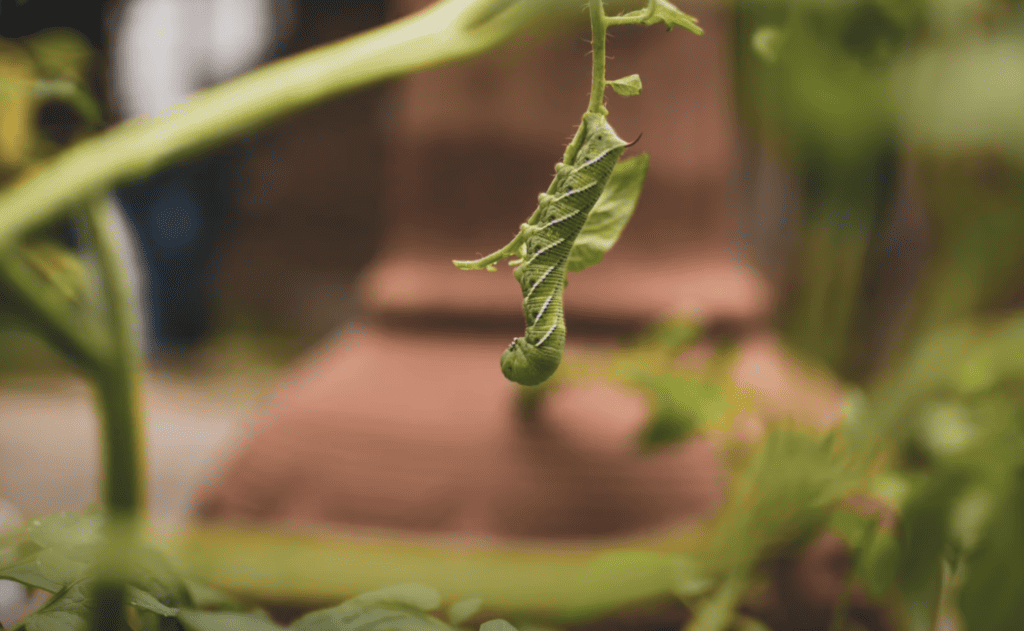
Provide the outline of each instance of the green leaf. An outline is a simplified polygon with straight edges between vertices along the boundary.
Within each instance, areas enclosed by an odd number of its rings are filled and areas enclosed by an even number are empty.
[[[694,434],[701,424],[699,420],[688,410],[669,405],[659,405],[651,415],[638,437],[638,442],[641,450],[646,451],[654,450],[683,441]]]
[[[194,605],[190,598],[189,592],[184,581],[179,575],[178,570],[172,566],[161,552],[148,546],[144,547],[140,546],[137,551],[136,560],[138,571],[131,581],[133,585],[151,594],[163,604],[174,607],[183,606],[190,607]]]
[[[434,611],[441,606],[442,600],[440,593],[432,587],[416,583],[408,583],[388,587],[356,596],[341,605],[343,607],[365,607],[378,604],[396,604],[405,605],[424,612]]]
[[[606,186],[587,219],[569,255],[567,266],[568,272],[577,272],[600,262],[607,251],[614,245],[636,208],[648,170],[649,157],[646,153],[618,163],[612,173]]]
[[[128,600],[129,604],[138,608],[158,614],[165,617],[173,617],[178,615],[179,609],[166,606],[150,593],[139,589],[135,587],[129,586],[127,592]]]
[[[42,101],[53,100],[63,101],[75,109],[85,123],[91,127],[97,127],[103,124],[102,109],[98,102],[85,88],[69,80],[63,79],[41,79],[33,82],[32,89],[36,98]]]
[[[87,560],[91,558],[92,549],[101,539],[100,529],[103,518],[97,514],[83,515],[67,513],[58,513],[34,520],[27,530],[29,539],[42,548],[56,548],[79,560]]]
[[[447,614],[448,622],[453,625],[459,625],[471,618],[479,612],[484,602],[483,598],[470,598],[453,603],[449,608]]]
[[[351,600],[336,607],[315,611],[305,615],[289,628],[293,631],[450,631],[450,627],[434,617],[404,605],[381,605],[364,608],[353,605]]]
[[[693,598],[707,594],[715,585],[706,568],[689,555],[679,555],[672,565],[672,593],[685,602]]]
[[[640,94],[642,87],[641,81],[638,74],[634,74],[618,79],[606,82],[619,96],[634,96]]]
[[[878,600],[884,597],[894,583],[899,565],[899,549],[898,544],[893,534],[886,530],[878,530],[870,545],[864,552],[860,564],[860,572],[869,593],[874,599]]]
[[[876,526],[878,520],[877,516],[857,512],[845,506],[838,506],[829,517],[828,528],[850,548],[855,550],[861,546],[870,530]]]
[[[200,582],[186,579],[185,584],[190,599],[194,607],[201,609],[213,609],[222,610],[243,611],[245,608],[237,599],[215,588]]]
[[[655,449],[685,439],[704,426],[721,420],[735,408],[736,402],[727,395],[720,384],[714,381],[672,370],[666,371],[655,370],[642,362],[624,362],[620,367],[621,375],[626,382],[634,385],[647,395],[652,413],[638,437],[640,448],[647,450]]]
[[[33,57],[40,74],[47,77],[67,78],[84,83],[87,79],[87,72],[93,60],[94,53],[87,39],[73,29],[60,28],[46,30],[24,39],[23,42]]]
[[[81,305],[88,293],[88,273],[79,258],[70,250],[55,242],[47,240],[38,240],[21,245],[21,253],[26,262],[44,279],[52,285],[64,298],[73,303]]]
[[[693,618],[687,627],[685,631],[725,631],[736,612],[736,607],[747,581],[746,572],[740,569],[734,569],[712,596],[698,607]]]
[[[83,582],[79,582],[64,591],[57,594],[39,609],[22,620],[12,631],[88,631],[91,627],[93,615],[91,606],[92,590]]]
[[[0,578],[15,581],[29,587],[41,589],[46,592],[57,593],[66,587],[65,583],[54,578],[40,560],[40,556],[46,551],[39,551],[0,570]]]
[[[669,31],[677,25],[699,35],[703,34],[703,30],[698,26],[696,18],[681,11],[667,0],[653,0],[650,7],[625,14],[623,18],[642,18],[641,22],[646,25],[652,25],[660,23],[664,23]]]
[[[697,342],[704,333],[704,326],[697,320],[687,317],[676,317],[663,320],[651,329],[637,342],[636,347],[654,347],[664,351],[673,357],[677,356]]]
[[[504,619],[495,619],[483,623],[480,627],[480,631],[517,631],[516,627]]]
[[[70,559],[49,547],[34,553],[0,570],[0,578],[16,581],[30,587],[38,588],[51,593],[56,593],[81,580],[87,568],[86,564]]]
[[[779,57],[779,52],[782,44],[783,34],[782,30],[774,26],[762,26],[753,33],[751,40],[751,44],[754,51],[765,61],[771,63],[778,61]]]
[[[1006,629],[1019,628],[1024,615],[1024,601],[1019,597],[1024,591],[1024,566],[1020,563],[1024,555],[1024,484],[1020,483],[1019,473],[1008,492],[998,502],[993,511],[988,528],[978,545],[967,558],[967,576],[959,595],[959,601],[965,629]]]
[[[271,621],[262,611],[246,613],[230,612],[212,612],[193,610],[181,610],[176,617],[187,631],[280,631],[285,628]],[[310,629],[319,629],[319,627],[310,627]]]

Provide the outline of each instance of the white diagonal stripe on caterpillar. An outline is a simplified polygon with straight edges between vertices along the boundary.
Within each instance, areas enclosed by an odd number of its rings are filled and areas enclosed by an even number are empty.
[[[523,265],[528,265],[532,264],[535,259],[539,256],[549,251],[565,241],[565,238],[563,237],[542,248],[535,253],[531,258],[523,263]]]
[[[558,218],[554,219],[540,228],[543,230],[549,228],[573,217],[584,211],[582,209],[578,209],[571,213]]]
[[[608,155],[617,150],[613,148],[614,149],[608,149],[602,152],[595,157],[576,167],[577,170],[581,170],[594,165],[604,159]]]
[[[561,195],[555,197],[550,201],[555,202],[563,200],[567,198],[581,194],[598,185],[596,181],[591,181],[577,188],[571,188]]]
[[[547,298],[540,310],[534,317],[535,321],[541,318],[550,304],[554,298],[554,293]]]
[[[558,318],[556,318],[555,322],[552,326],[547,332],[537,343],[532,345],[537,348],[541,347],[544,343],[552,334],[558,327],[560,323]]]
[[[553,265],[548,267],[544,274],[533,284],[528,292],[524,298],[524,302],[531,297],[533,293],[536,289],[547,277],[555,268],[557,266]]]

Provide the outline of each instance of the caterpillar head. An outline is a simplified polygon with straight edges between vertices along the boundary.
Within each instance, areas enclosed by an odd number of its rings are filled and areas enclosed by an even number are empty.
[[[554,346],[538,348],[530,344],[523,338],[515,338],[501,356],[501,370],[505,377],[510,380],[525,386],[533,386],[541,384],[552,376],[559,366],[561,359],[561,344],[556,352]]]
[[[609,125],[605,116],[592,113],[584,115],[583,122],[585,127],[583,142],[577,154],[576,164],[580,165],[608,152],[623,149],[630,144],[618,136],[613,128]]]

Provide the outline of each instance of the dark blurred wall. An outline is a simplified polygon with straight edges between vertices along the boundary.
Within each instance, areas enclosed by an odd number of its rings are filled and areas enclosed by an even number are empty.
[[[389,86],[378,86],[307,110],[245,140],[239,170],[240,197],[237,217],[219,263],[216,281],[217,307],[226,312],[253,315],[267,323],[311,333],[322,333],[350,315],[354,309],[350,283],[374,253],[382,231],[381,200],[383,189],[384,129]],[[302,0],[293,4],[293,25],[277,56],[284,56],[337,40],[385,21],[384,0]]]
[[[0,0],[0,37],[13,38],[32,34],[47,28],[62,27],[74,28],[88,39],[95,49],[103,48],[105,42],[103,9],[108,0]]]

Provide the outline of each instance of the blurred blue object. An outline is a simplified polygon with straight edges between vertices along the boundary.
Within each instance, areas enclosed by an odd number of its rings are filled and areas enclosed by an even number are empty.
[[[128,0],[117,5],[112,24],[110,77],[113,109],[124,119],[158,114],[182,102],[197,91],[251,69],[267,57],[279,34],[278,25],[286,16],[290,3],[284,0]],[[116,194],[134,230],[148,270],[149,344],[151,351],[192,345],[202,339],[210,329],[210,275],[215,246],[222,239],[235,199],[231,182],[234,151],[221,151],[121,187]]]
[[[222,152],[197,159],[119,188],[116,193],[125,214],[133,226],[148,270],[148,299],[152,342],[158,347],[184,347],[199,341],[210,331],[210,278],[215,246],[220,241],[232,212],[233,194],[230,152]]]

